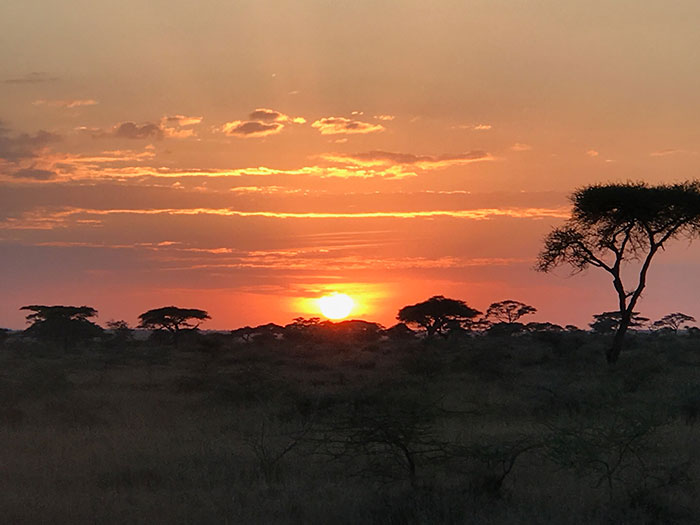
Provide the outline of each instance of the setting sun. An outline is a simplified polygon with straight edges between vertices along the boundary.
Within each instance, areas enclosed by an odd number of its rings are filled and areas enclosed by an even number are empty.
[[[323,315],[329,319],[342,319],[348,316],[351,312],[355,305],[355,303],[351,297],[345,294],[335,293],[322,297],[318,301],[318,305]]]

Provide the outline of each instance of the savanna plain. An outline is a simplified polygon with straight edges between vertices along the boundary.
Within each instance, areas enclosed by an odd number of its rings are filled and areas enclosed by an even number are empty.
[[[603,358],[612,336],[577,330],[419,338],[404,332],[385,333],[353,322],[318,325],[299,322],[283,337],[263,333],[244,337],[231,333],[187,333],[176,344],[156,332],[148,340],[121,329],[66,348],[4,332],[0,356],[0,506],[5,523],[455,523],[694,523],[700,513],[695,482],[700,472],[696,451],[700,449],[700,339],[694,331],[631,333],[619,362],[609,367]]]

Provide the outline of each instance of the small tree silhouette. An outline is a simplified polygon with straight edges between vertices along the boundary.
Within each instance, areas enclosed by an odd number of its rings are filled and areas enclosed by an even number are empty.
[[[667,314],[660,319],[652,323],[652,328],[659,330],[663,329],[670,330],[675,334],[680,328],[689,323],[696,322],[695,318],[691,316],[678,312],[675,313]]]
[[[97,310],[87,306],[65,306],[27,305],[19,309],[34,312],[26,316],[27,321],[33,323],[25,330],[25,334],[36,338],[60,342],[64,351],[68,350],[70,344],[82,339],[100,336],[103,332],[102,328],[89,320],[89,319],[97,316]]]
[[[434,296],[425,301],[414,305],[406,306],[399,310],[397,317],[398,320],[408,325],[418,326],[424,329],[429,337],[438,334],[446,337],[449,333],[450,326],[456,322],[460,324],[468,321],[481,314],[481,312],[468,306],[464,301],[446,298],[442,296]]]
[[[511,300],[506,300],[498,302],[492,303],[487,310],[485,317],[488,319],[493,319],[497,321],[511,324],[516,322],[523,316],[537,312],[537,309],[522,302]]]
[[[572,215],[565,225],[555,229],[547,236],[536,266],[537,270],[547,272],[562,264],[569,264],[577,273],[591,266],[599,268],[611,274],[619,305],[620,321],[611,346],[606,353],[607,362],[614,363],[618,360],[625,335],[629,327],[634,309],[646,285],[647,276],[653,257],[671,239],[682,237],[693,239],[700,231],[700,180],[670,185],[649,186],[645,183],[610,184],[588,186],[574,192],[571,198],[573,204]],[[623,268],[633,260],[639,263],[636,284],[627,288],[623,282]]]
[[[173,343],[177,347],[180,334],[183,330],[196,330],[203,321],[211,318],[206,311],[197,309],[188,309],[171,306],[168,306],[156,309],[153,309],[139,315],[140,322],[139,328],[150,330],[165,330],[171,333],[173,337]]]
[[[593,316],[594,322],[589,325],[594,332],[600,334],[614,334],[619,328],[621,320],[621,314],[617,311],[612,311],[610,312],[604,312]],[[628,328],[636,328],[644,326],[650,319],[643,317],[637,312],[632,312],[629,322]]]

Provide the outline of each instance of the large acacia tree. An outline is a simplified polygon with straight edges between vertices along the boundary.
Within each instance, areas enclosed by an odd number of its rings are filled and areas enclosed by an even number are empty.
[[[140,322],[139,328],[150,330],[165,330],[171,333],[173,337],[173,342],[177,346],[180,333],[184,330],[196,330],[202,322],[210,318],[209,314],[204,310],[188,308],[181,308],[173,306],[164,307],[150,310],[139,315]]]
[[[33,312],[26,316],[27,322],[32,324],[25,330],[25,334],[39,339],[50,340],[61,344],[64,351],[68,350],[70,345],[78,341],[100,336],[104,330],[89,319],[97,317],[97,310],[88,306],[72,306],[56,305],[52,306],[42,305],[27,305],[19,309]]]
[[[536,270],[547,272],[562,264],[570,265],[576,273],[593,266],[610,274],[617,297],[620,322],[611,345],[606,354],[609,364],[617,361],[636,306],[646,285],[649,268],[655,255],[670,240],[681,237],[691,239],[700,232],[700,181],[689,181],[683,183],[653,186],[643,183],[614,183],[588,186],[575,191],[570,198],[573,205],[571,218],[563,226],[556,228],[546,237],[543,249],[539,255]],[[623,283],[623,273],[626,280],[632,274],[632,284]]]
[[[468,322],[482,313],[470,307],[463,301],[447,298],[443,296],[433,296],[427,300],[417,304],[404,307],[398,311],[397,319],[409,325],[418,326],[424,329],[429,337],[438,334],[446,336],[453,326]]]

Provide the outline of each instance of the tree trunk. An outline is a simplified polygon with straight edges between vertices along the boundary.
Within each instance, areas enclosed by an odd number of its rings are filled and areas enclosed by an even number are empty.
[[[623,313],[620,322],[620,324],[616,332],[611,346],[606,353],[606,357],[608,364],[612,364],[616,363],[621,352],[625,335],[631,322],[631,314]]]

